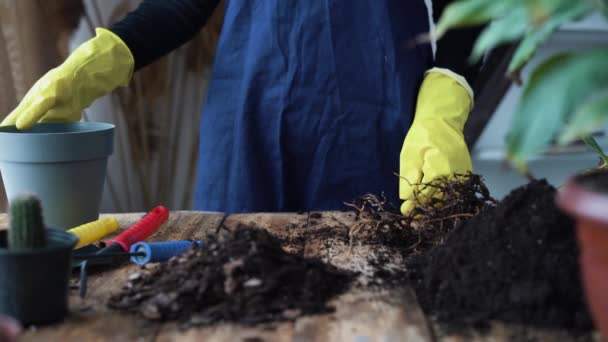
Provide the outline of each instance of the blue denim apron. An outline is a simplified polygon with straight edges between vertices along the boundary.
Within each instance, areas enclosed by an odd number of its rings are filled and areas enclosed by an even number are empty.
[[[384,194],[394,205],[399,206],[398,187],[399,156],[404,139],[413,119],[417,94],[424,72],[432,66],[432,53],[430,44],[412,44],[414,37],[429,31],[429,19],[424,0],[229,0],[200,126],[200,145],[194,210],[219,211],[230,213],[344,209],[344,203],[367,193]]]

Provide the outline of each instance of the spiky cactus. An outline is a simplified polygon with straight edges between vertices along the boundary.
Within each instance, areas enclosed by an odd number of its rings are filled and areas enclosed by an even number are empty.
[[[47,242],[46,230],[43,219],[41,203],[38,197],[32,194],[21,194],[12,199],[10,205],[10,223],[8,235],[8,240],[9,248],[14,249],[25,249],[42,248],[46,246]]]

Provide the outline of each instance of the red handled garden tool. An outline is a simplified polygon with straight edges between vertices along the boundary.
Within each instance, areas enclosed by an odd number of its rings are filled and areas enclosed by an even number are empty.
[[[80,295],[83,299],[86,295],[87,279],[87,273],[89,265],[93,266],[102,265],[111,265],[118,264],[126,260],[132,256],[144,256],[142,252],[131,253],[130,249],[133,244],[143,241],[155,232],[169,217],[169,210],[163,206],[157,206],[137,222],[130,227],[115,238],[107,242],[103,248],[91,244],[74,251],[72,259],[72,268],[80,267]]]

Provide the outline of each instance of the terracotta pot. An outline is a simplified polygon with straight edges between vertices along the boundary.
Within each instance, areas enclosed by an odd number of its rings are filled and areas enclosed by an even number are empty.
[[[590,311],[595,324],[604,338],[608,338],[608,171],[595,171],[587,173],[583,173],[570,178],[563,189],[557,193],[557,204],[562,210],[576,219],[578,243],[580,251],[579,260],[581,267],[583,286]]]

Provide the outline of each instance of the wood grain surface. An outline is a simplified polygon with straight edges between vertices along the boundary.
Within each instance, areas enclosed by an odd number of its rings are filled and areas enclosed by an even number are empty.
[[[94,272],[89,279],[88,294],[85,300],[80,299],[76,288],[70,289],[70,314],[64,322],[55,325],[28,329],[22,337],[23,341],[262,341],[482,341],[518,341],[522,339],[536,341],[580,341],[599,340],[597,335],[592,336],[574,337],[567,332],[536,329],[531,327],[511,326],[496,321],[487,332],[471,330],[468,334],[450,334],[426,317],[417,303],[413,290],[407,285],[391,289],[375,290],[359,286],[333,300],[331,304],[336,308],[334,313],[304,317],[292,322],[265,325],[252,328],[226,323],[207,327],[184,330],[173,323],[156,324],[147,322],[135,316],[122,314],[107,308],[105,304],[111,294],[120,290],[130,274],[139,270],[135,264],[125,264],[113,269]],[[259,227],[267,230],[286,242],[285,250],[310,257],[317,257],[338,267],[365,270],[364,256],[377,252],[368,246],[346,243],[343,238],[329,244],[318,239],[319,231],[330,229],[337,234],[347,234],[348,226],[353,224],[354,214],[341,212],[289,214],[246,214],[226,216],[220,213],[207,213],[184,211],[171,212],[169,220],[148,240],[153,241],[188,239],[204,239],[207,234],[216,232],[221,224],[223,229],[235,229],[241,224]],[[142,217],[143,213],[112,215],[118,218],[122,230]],[[7,228],[7,215],[0,215],[0,228]]]

